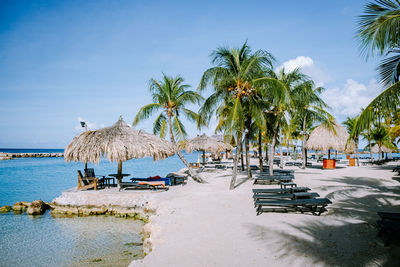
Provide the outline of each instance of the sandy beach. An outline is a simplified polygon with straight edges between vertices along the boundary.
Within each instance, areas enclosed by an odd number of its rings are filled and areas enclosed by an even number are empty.
[[[303,170],[296,167],[289,167],[295,170],[295,182],[300,186],[307,186],[322,197],[328,197],[332,202],[328,207],[328,211],[319,216],[297,213],[277,213],[273,212],[256,215],[252,197],[252,188],[279,187],[275,185],[253,185],[253,181],[247,179],[243,172],[238,178],[238,185],[235,190],[228,190],[232,170],[208,170],[200,175],[210,183],[203,185],[191,181],[185,186],[172,187],[166,192],[150,193],[146,196],[150,205],[156,209],[156,213],[150,217],[150,221],[145,227],[151,234],[152,251],[142,260],[132,262],[130,266],[400,266],[400,246],[395,243],[389,248],[383,246],[382,242],[376,236],[378,231],[376,225],[377,211],[399,211],[400,197],[399,181],[391,170],[398,163],[393,162],[383,166],[346,167],[340,164],[336,170],[322,170],[320,166],[313,167]]]

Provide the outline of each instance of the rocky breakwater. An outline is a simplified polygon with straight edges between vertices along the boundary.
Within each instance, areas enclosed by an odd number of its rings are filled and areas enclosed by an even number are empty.
[[[12,158],[12,157],[5,153],[0,152],[0,160],[7,160]]]
[[[63,153],[4,153],[0,152],[0,160],[3,160],[17,158],[35,158],[52,157],[63,157]]]

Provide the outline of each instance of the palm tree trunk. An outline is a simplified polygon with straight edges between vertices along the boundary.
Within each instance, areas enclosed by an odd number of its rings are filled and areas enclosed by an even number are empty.
[[[370,135],[370,128],[368,125],[368,136],[369,148],[370,152],[371,162],[373,162],[373,158],[372,147]]]
[[[241,142],[241,138],[240,134],[238,134],[237,143],[236,152],[234,158],[234,165],[233,169],[232,178],[230,184],[230,188],[228,189],[232,190],[236,187],[235,186],[237,175],[238,156],[238,148],[242,146]]]
[[[293,152],[293,156],[294,160],[297,160],[297,151],[296,153],[297,147],[294,141],[295,140],[292,140],[293,144],[292,142]]]
[[[207,183],[207,182],[197,175],[194,172],[191,168],[189,164],[182,154],[177,145],[173,134],[172,128],[172,124],[171,115],[168,115],[169,128],[170,134],[170,139],[173,145],[176,150],[177,155],[188,169],[188,171],[193,180],[200,183]]]
[[[242,141],[241,139],[240,146],[240,150],[241,164],[241,170],[244,171],[244,163],[243,150],[243,146]]]
[[[273,136],[270,150],[269,163],[269,173],[272,177],[273,175],[273,166],[275,151],[276,139],[278,132],[278,126],[279,126],[278,122],[277,122],[275,127]]]
[[[246,164],[247,174],[249,179],[252,179],[252,175],[250,165],[249,148],[249,144],[250,132],[248,129],[245,134],[245,150]]]
[[[263,172],[263,165],[262,148],[262,134],[260,129],[258,139],[258,143],[259,149],[258,147],[259,159],[259,165],[260,165],[259,167],[261,172]]]
[[[306,169],[306,153],[305,149],[306,129],[306,117],[304,117],[303,122],[302,128],[303,128],[302,145],[302,158],[303,160],[302,165],[302,169]]]
[[[287,141],[287,156],[286,157],[287,161],[288,161],[290,157],[289,148],[290,150],[289,138],[288,136],[286,143]]]
[[[356,147],[356,154],[357,162],[357,166],[360,166],[359,162],[359,158],[358,145],[358,139],[355,143]]]
[[[381,159],[381,146],[378,145],[379,151],[378,149],[379,162]]]
[[[279,141],[280,145],[279,143],[280,157],[280,162],[279,166],[282,170],[283,166],[283,152],[282,137],[281,131],[279,131]]]

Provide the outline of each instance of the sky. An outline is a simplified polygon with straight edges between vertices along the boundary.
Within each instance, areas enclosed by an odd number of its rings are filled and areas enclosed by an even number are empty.
[[[112,125],[121,116],[129,125],[141,107],[152,102],[148,87],[150,78],[161,79],[163,73],[171,76],[182,75],[195,91],[204,71],[212,66],[210,59],[211,52],[220,46],[239,47],[247,40],[253,51],[260,49],[268,51],[276,58],[275,67],[290,70],[297,67],[326,89],[322,97],[331,108],[330,111],[340,123],[348,116],[357,115],[382,89],[376,81],[377,73],[375,68],[379,59],[373,58],[367,60],[360,53],[359,42],[356,37],[357,19],[367,1],[349,1],[345,0],[327,1],[314,0],[302,1],[138,1],[70,1],[1,0],[0,5],[0,148],[64,148],[82,129],[78,121],[85,120],[91,130]],[[152,132],[154,117],[139,124],[136,128]],[[192,123],[184,121],[190,138],[200,133]],[[201,131],[212,135],[216,125],[212,122],[209,129]],[[198,107],[190,106],[196,112]]]

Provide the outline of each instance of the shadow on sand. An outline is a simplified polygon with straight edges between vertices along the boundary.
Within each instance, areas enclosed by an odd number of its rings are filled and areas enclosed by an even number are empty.
[[[376,237],[378,231],[375,220],[379,220],[376,211],[383,211],[400,212],[400,207],[392,204],[400,199],[400,188],[396,186],[385,186],[381,181],[372,178],[358,177],[343,177],[341,178],[332,178],[332,181],[341,183],[346,186],[338,186],[336,190],[327,195],[333,203],[326,215],[297,224],[289,224],[290,229],[284,232],[271,230],[271,226],[252,224],[245,225],[250,236],[282,257],[293,259],[292,265],[296,261],[300,261],[304,257],[311,259],[313,264],[321,264],[331,266],[400,266],[400,243],[397,239],[389,248],[383,246],[381,240]],[[297,213],[289,216],[302,216]],[[332,216],[328,221],[326,216]],[[297,260],[295,255],[301,256]]]

